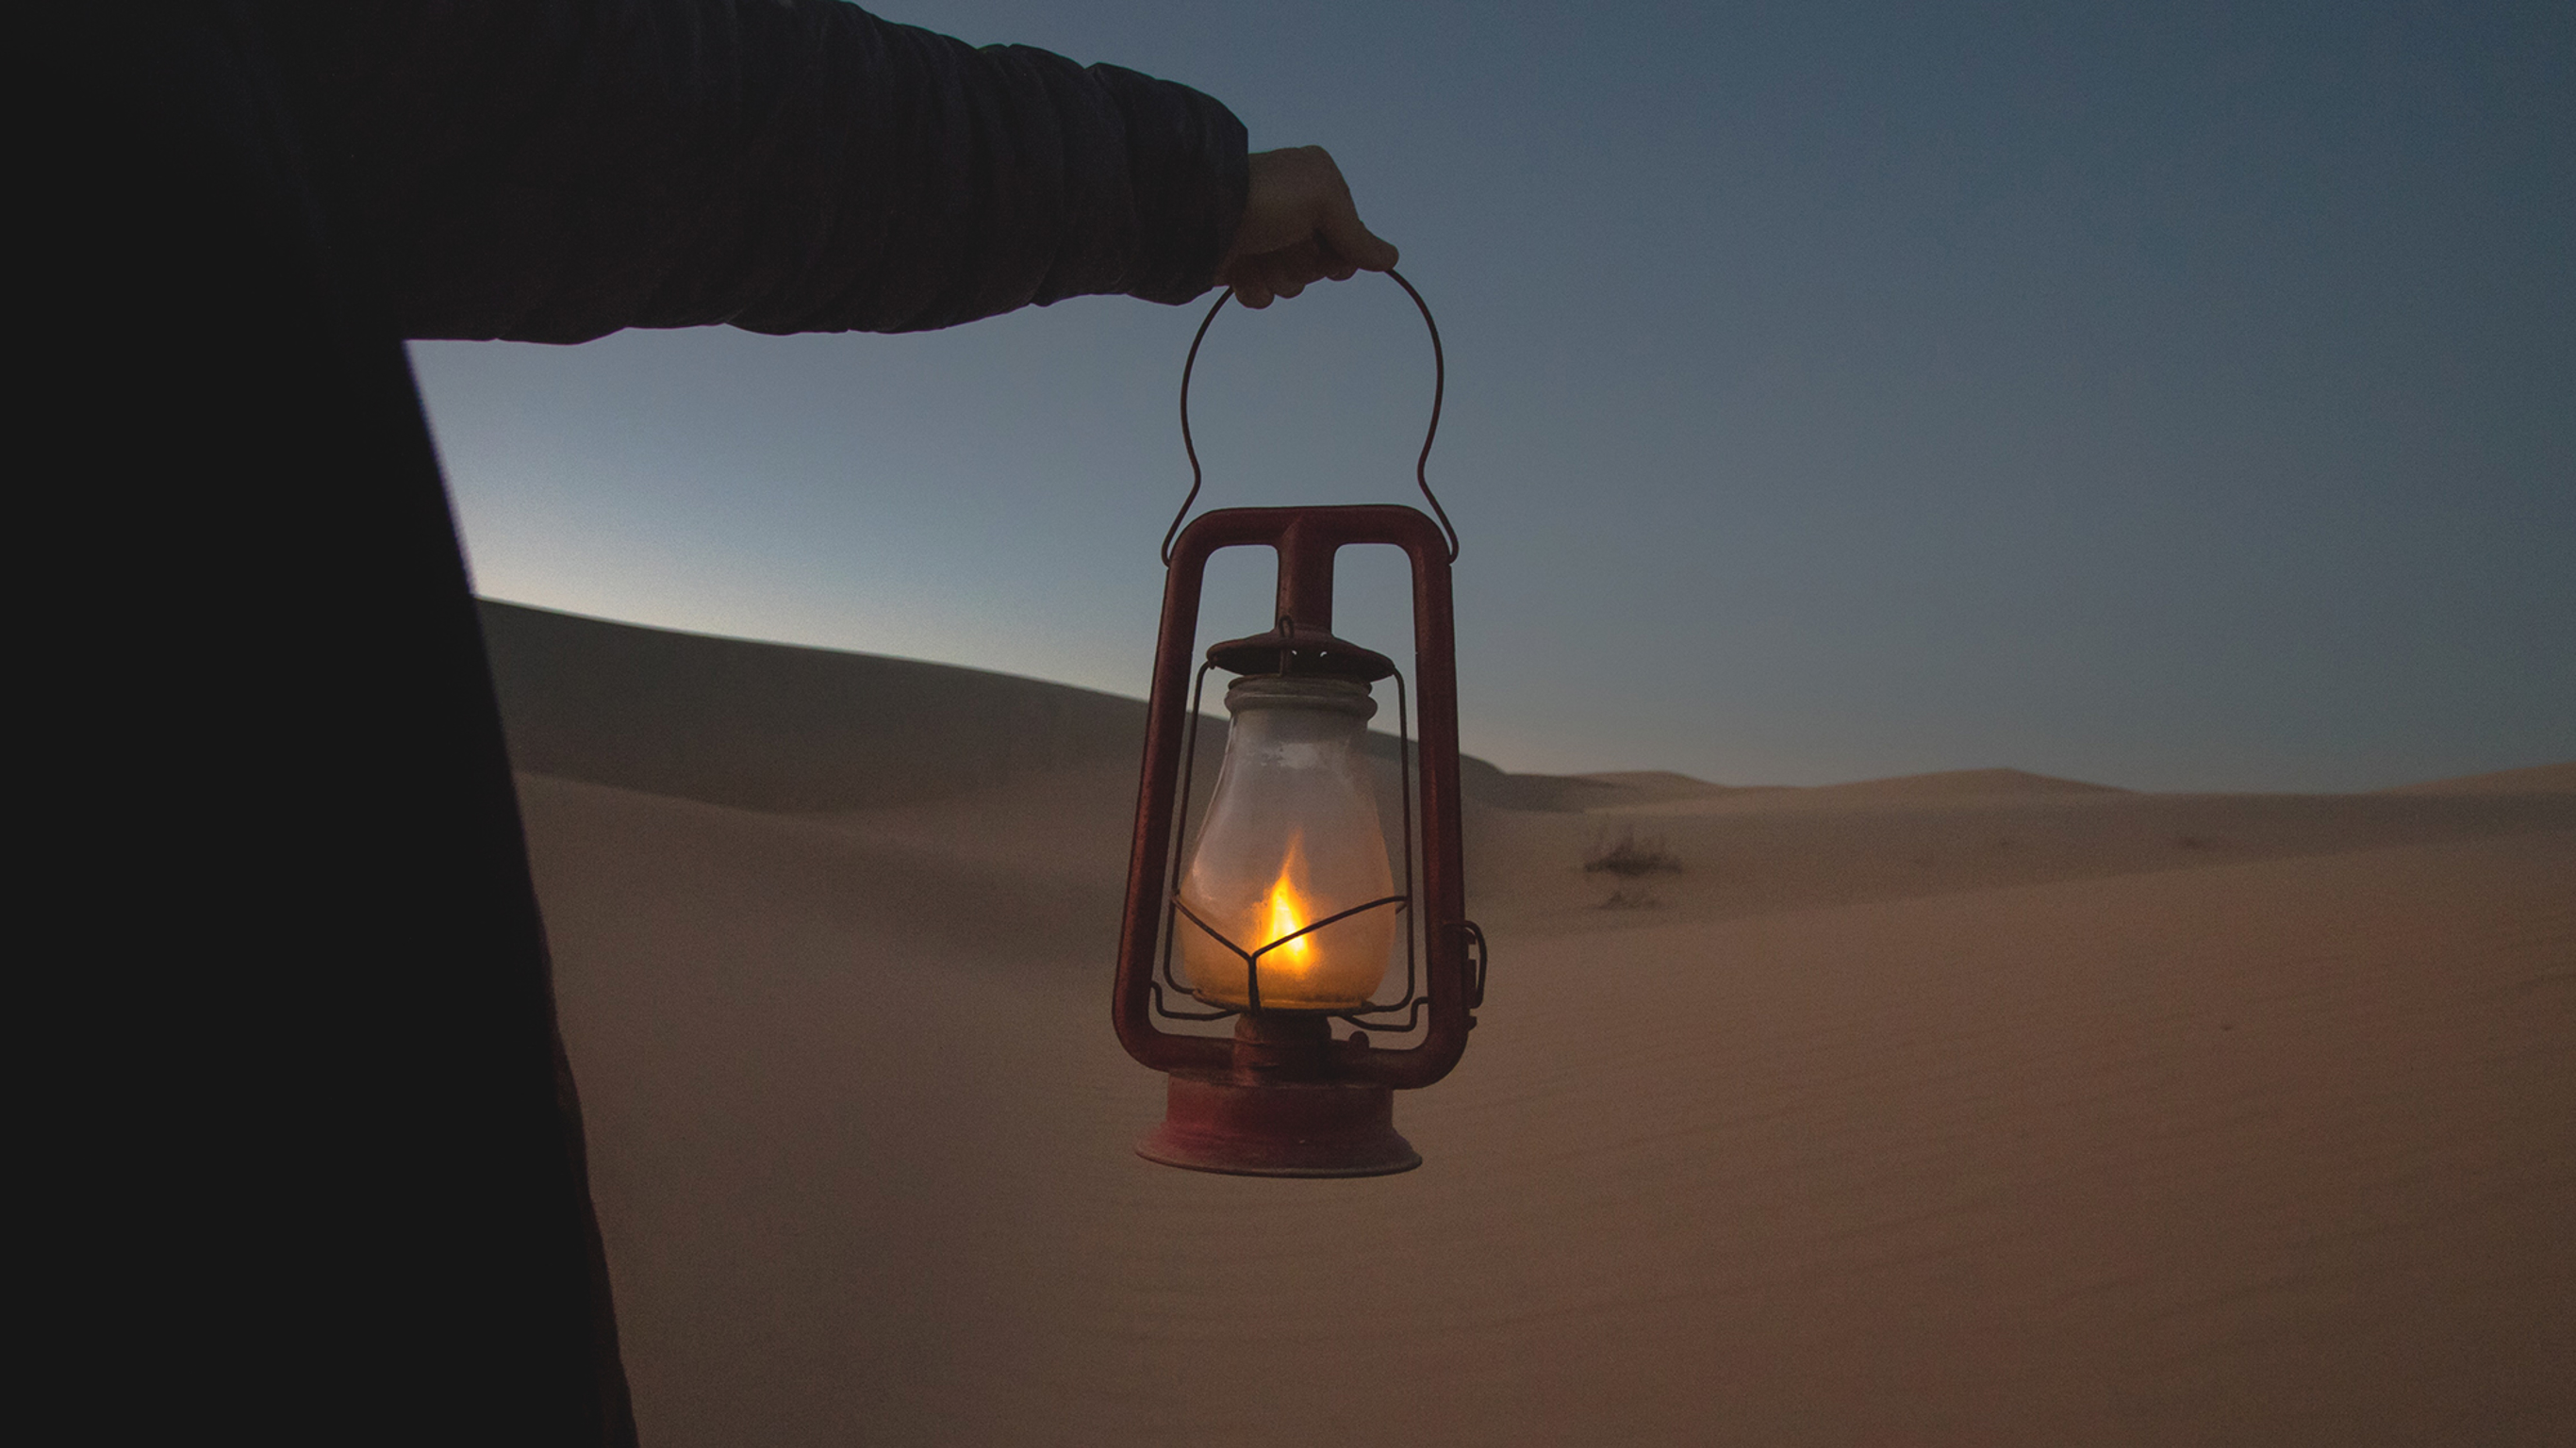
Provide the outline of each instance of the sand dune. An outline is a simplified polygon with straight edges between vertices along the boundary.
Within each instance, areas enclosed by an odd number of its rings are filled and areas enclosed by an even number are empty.
[[[881,661],[751,655],[643,641],[665,654],[502,671],[516,749],[541,734],[552,751],[522,782],[642,1428],[649,1444],[1900,1443],[2546,1443],[2576,1433],[2576,1247],[2576,798],[2530,792],[2180,798],[2081,788],[1736,791],[1675,779],[1488,777],[1476,791],[1476,900],[1495,938],[1494,994],[1459,1075],[1398,1108],[1426,1168],[1378,1181],[1280,1184],[1153,1168],[1127,1149],[1159,1113],[1159,1079],[1126,1061],[1106,1028],[1106,997],[1135,756],[1108,706],[1038,702],[1053,686]],[[1605,911],[1583,862],[1613,829],[1656,831],[1682,869],[1634,877],[1659,903]],[[1078,739],[1057,755],[1010,753],[956,713],[1062,708]],[[701,734],[673,741],[633,711],[659,707]],[[768,719],[727,722],[725,699],[773,701]],[[706,739],[774,756],[705,761]],[[913,696],[843,703],[868,679]]]
[[[1810,800],[1859,800],[2019,798],[2128,792],[2117,787],[2045,776],[2008,768],[1987,768],[1935,772],[1803,789],[1798,793]]]
[[[2508,794],[2576,794],[2576,760],[2563,763],[2480,774],[2400,786],[2385,792],[2401,794],[2466,795]]]
[[[799,812],[846,810],[945,796],[1089,761],[1139,757],[1145,707],[1139,701],[959,667],[692,635],[486,601],[481,615],[516,763],[521,769],[747,808]]]
[[[1711,919],[1879,900],[2496,835],[2576,826],[2576,798],[2514,795],[2196,796],[2115,792],[1962,798],[1936,808],[1919,799],[1815,798],[1822,790],[1704,801],[1700,807],[1575,814],[1480,814],[1470,850],[1477,907],[1506,920],[1549,922],[1560,928],[1622,928],[1599,908],[1616,892],[1643,908],[1683,919]],[[1582,866],[1625,841],[1664,854],[1673,868],[1625,878]]]
[[[942,798],[1098,763],[1130,771],[1140,756],[1146,706],[1140,700],[956,666],[680,633],[484,599],[481,616],[516,764],[524,770],[720,804],[791,813],[830,813]],[[1470,799],[1520,809],[1572,808],[1611,796],[1580,780],[1507,774],[1481,759],[1462,761],[1462,785]],[[1202,739],[1203,760],[1212,768],[1222,744],[1222,718]],[[1379,733],[1371,740],[1391,775],[1395,741]]]

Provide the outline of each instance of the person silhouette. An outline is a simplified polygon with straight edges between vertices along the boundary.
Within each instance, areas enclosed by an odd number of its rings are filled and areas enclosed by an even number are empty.
[[[625,328],[727,324],[765,332],[933,329],[1085,293],[1179,303],[1224,283],[1249,307],[1398,259],[1361,221],[1332,157],[1312,147],[1249,153],[1242,125],[1217,101],[1176,84],[1020,47],[977,48],[826,0],[208,0],[98,8],[86,36],[46,55],[82,95],[79,162],[26,210],[45,234],[30,273],[68,318],[26,406],[75,441],[67,474],[26,492],[24,526],[83,587],[87,622],[32,630],[22,661],[53,704],[37,729],[48,778],[72,782],[29,818],[61,844],[30,886],[100,929],[65,1012],[102,1126],[81,1155],[149,1329],[116,1351],[197,1421],[236,1419],[288,1440],[631,1444],[634,1432],[514,790],[467,573],[403,343],[408,337],[581,341]]]

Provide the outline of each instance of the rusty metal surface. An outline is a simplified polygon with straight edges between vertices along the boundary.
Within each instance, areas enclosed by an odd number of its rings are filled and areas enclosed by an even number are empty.
[[[1138,1155],[1162,1164],[1224,1174],[1293,1177],[1361,1177],[1393,1174],[1420,1166],[1422,1158],[1392,1125],[1392,1092],[1384,1086],[1345,1082],[1244,1084],[1182,1073],[1169,1081],[1166,1119],[1136,1144]]]

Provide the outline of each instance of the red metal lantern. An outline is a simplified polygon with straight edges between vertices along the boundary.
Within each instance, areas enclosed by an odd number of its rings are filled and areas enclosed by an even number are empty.
[[[1268,1176],[1366,1176],[1409,1170],[1422,1160],[1393,1126],[1392,1092],[1433,1085],[1459,1061],[1483,994],[1485,942],[1464,912],[1451,571],[1457,539],[1424,475],[1445,388],[1445,362],[1429,309],[1409,282],[1389,272],[1420,309],[1433,340],[1436,380],[1432,419],[1415,472],[1435,518],[1405,505],[1249,508],[1214,511],[1182,528],[1202,477],[1188,423],[1188,387],[1201,341],[1231,293],[1219,296],[1194,336],[1182,383],[1182,427],[1194,484],[1163,544],[1167,573],[1113,1012],[1121,1044],[1142,1064],[1170,1074],[1166,1120],[1137,1145],[1147,1159],[1196,1170]],[[1411,562],[1415,660],[1411,693],[1393,658],[1333,634],[1335,554],[1363,543],[1400,547]],[[1206,562],[1221,548],[1266,545],[1279,556],[1274,628],[1214,645],[1192,670]],[[1213,670],[1236,676],[1226,695],[1233,721],[1216,787],[1193,836],[1189,815],[1202,691]],[[1364,732],[1379,682],[1394,686],[1399,818],[1391,855],[1376,807]],[[1156,1022],[1233,1022],[1232,1038],[1163,1030]],[[1400,957],[1403,991],[1379,998]]]

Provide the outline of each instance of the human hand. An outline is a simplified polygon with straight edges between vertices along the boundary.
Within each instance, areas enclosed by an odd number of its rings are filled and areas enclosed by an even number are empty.
[[[1348,186],[1328,152],[1311,146],[1254,153],[1248,157],[1249,192],[1232,251],[1218,270],[1218,280],[1232,288],[1237,301],[1248,308],[1263,309],[1275,298],[1293,298],[1318,279],[1347,280],[1359,270],[1387,271],[1396,264],[1398,249],[1369,232],[1359,220]]]

